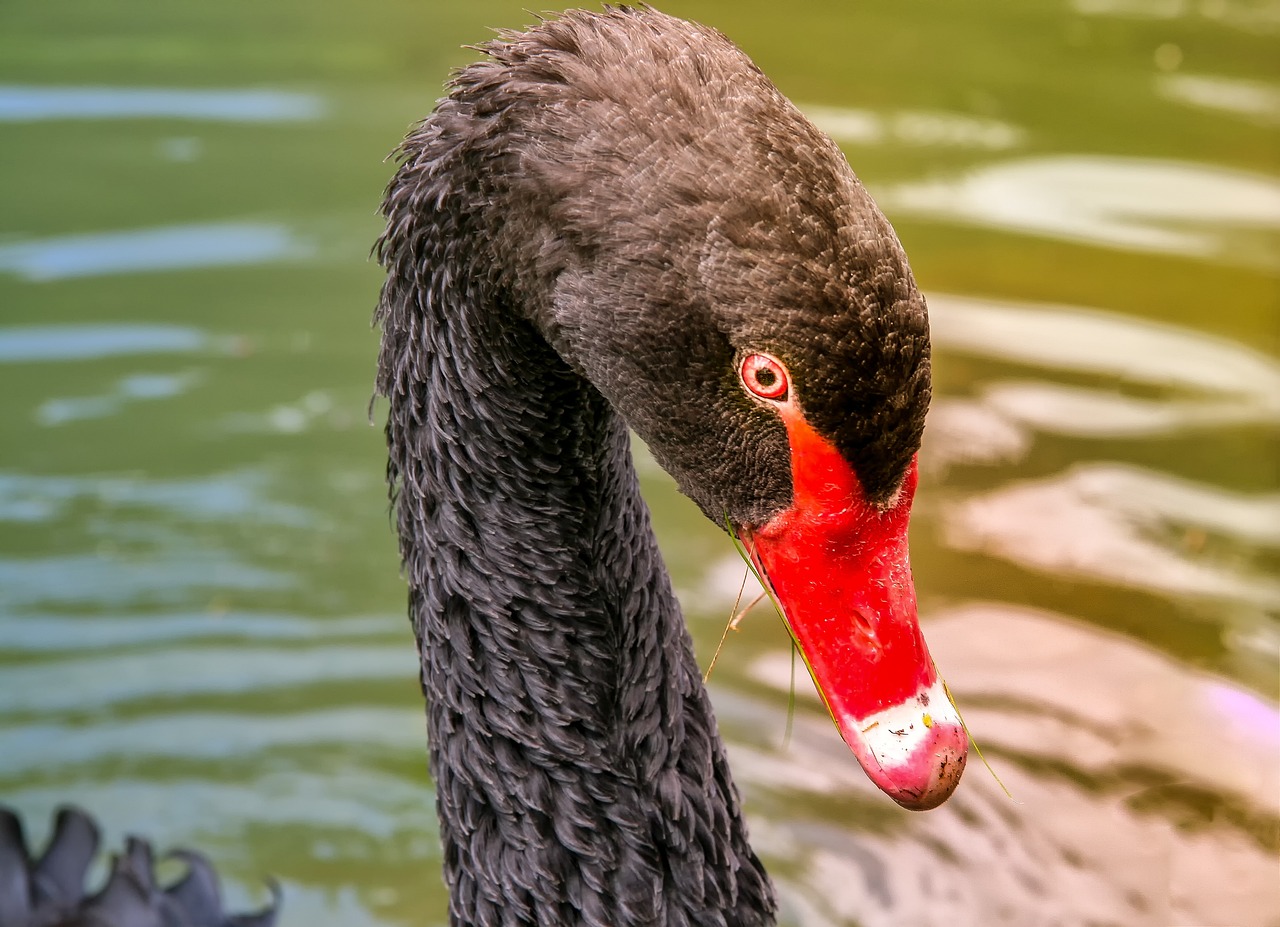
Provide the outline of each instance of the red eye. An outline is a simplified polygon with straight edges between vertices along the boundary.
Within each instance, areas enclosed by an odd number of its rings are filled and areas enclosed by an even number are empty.
[[[780,361],[770,355],[759,353],[754,353],[745,357],[740,368],[741,379],[749,392],[761,398],[771,400],[786,400],[789,388],[789,379],[786,369]]]

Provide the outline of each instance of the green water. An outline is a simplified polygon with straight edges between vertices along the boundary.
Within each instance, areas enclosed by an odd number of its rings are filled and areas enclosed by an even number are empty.
[[[1280,361],[1280,5],[1275,0],[782,3],[666,3],[665,9],[722,28],[838,141],[897,227],[934,314],[937,383],[911,540],[927,637],[969,723],[1013,799],[975,762],[949,805],[923,816],[900,811],[869,787],[802,678],[790,741],[784,745],[790,669],[785,633],[763,608],[730,638],[711,685],[756,844],[777,880],[788,925],[1214,925],[1280,925],[1280,715],[1276,706],[1280,637]],[[237,905],[261,900],[264,873],[283,883],[286,926],[443,924],[445,906],[412,645],[382,483],[382,437],[366,420],[377,336],[367,327],[380,275],[367,259],[388,152],[491,27],[526,24],[525,2],[231,0],[217,4],[9,0],[0,7],[0,799],[19,807],[38,836],[53,806],[70,798],[100,816],[112,841],[130,830],[205,849],[220,864]],[[646,487],[704,665],[710,659],[743,575],[728,542],[641,457]]]

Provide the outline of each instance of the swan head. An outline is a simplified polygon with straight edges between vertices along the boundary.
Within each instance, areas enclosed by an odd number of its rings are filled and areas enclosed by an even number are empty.
[[[736,536],[782,611],[837,726],[872,780],[906,808],[933,808],[953,792],[965,762],[968,741],[920,633],[907,546],[907,524],[917,479],[915,464],[931,392],[927,309],[895,233],[833,142],[814,127],[735,46],[717,32],[646,9],[617,8],[602,14],[572,13],[490,44],[488,61],[462,71],[428,130],[455,147],[420,170],[470,172],[448,187],[462,224],[477,227],[493,260],[493,285],[528,318],[565,363],[603,394],[706,515]],[[421,186],[402,194],[426,203],[433,196]]]

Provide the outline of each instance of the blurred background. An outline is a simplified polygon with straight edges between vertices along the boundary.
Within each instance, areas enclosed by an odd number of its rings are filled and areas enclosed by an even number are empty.
[[[900,811],[866,782],[800,672],[791,741],[784,743],[792,662],[781,622],[761,607],[727,643],[711,685],[756,844],[780,887],[787,926],[1280,925],[1280,715],[1277,710],[1280,589],[1280,3],[1275,0],[861,0],[849,3],[671,0],[662,8],[726,31],[841,147],[896,226],[932,307],[937,379],[911,541],[926,635],[976,738],[1013,795],[1008,798],[976,758],[951,803],[924,816]],[[459,46],[529,22],[528,0],[228,0],[215,4],[128,0],[8,0],[0,6],[0,799],[20,809],[38,840],[56,803],[72,799],[100,817],[112,842],[133,831],[205,849],[220,865],[235,905],[260,903],[266,873],[283,882],[285,925],[443,925],[446,914],[414,653],[384,493],[382,433],[368,422],[377,336],[368,328],[381,273],[367,258],[390,149],[439,96],[447,71],[476,57]],[[645,484],[704,667],[727,620],[744,571],[728,542],[638,449]]]

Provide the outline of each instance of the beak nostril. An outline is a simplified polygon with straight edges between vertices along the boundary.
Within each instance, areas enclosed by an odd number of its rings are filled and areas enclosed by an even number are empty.
[[[846,613],[852,628],[852,637],[856,641],[863,659],[871,663],[875,663],[879,661],[882,655],[882,644],[877,631],[877,624],[875,615],[863,606],[855,606]]]

